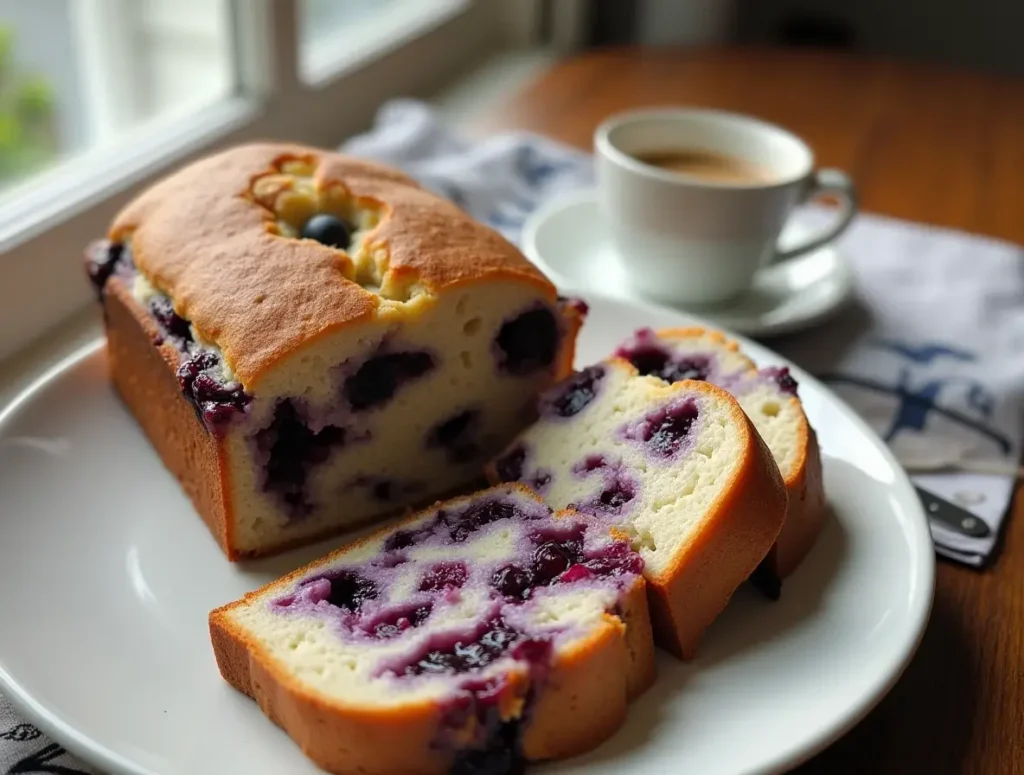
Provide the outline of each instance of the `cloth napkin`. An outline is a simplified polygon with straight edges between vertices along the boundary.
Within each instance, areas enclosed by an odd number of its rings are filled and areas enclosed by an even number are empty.
[[[1024,373],[1024,250],[1018,246],[953,231],[863,214],[840,240],[839,248],[854,270],[857,293],[854,307],[830,322],[796,336],[772,340],[771,347],[823,380],[864,417],[900,459],[918,471],[924,464],[1015,463],[1020,459]],[[451,129],[424,103],[398,99],[383,106],[372,129],[345,144],[344,151],[399,166],[425,186],[461,205],[468,213],[518,242],[523,224],[537,207],[567,191],[595,185],[592,158],[584,153],[536,135],[515,132],[473,143]],[[969,565],[983,566],[993,554],[1014,491],[1014,476],[961,472],[913,473],[914,484],[976,515],[992,528],[989,537],[969,538],[932,519],[931,529],[937,553]],[[826,209],[811,206],[796,215],[812,228],[831,217]]]
[[[856,274],[858,302],[855,312],[800,335],[773,341],[771,346],[830,384],[901,456],[918,460],[937,450],[971,460],[1016,462],[1020,458],[1021,388],[1024,383],[1024,250],[1014,245],[864,214],[842,239],[840,247]],[[452,200],[517,243],[524,220],[540,205],[566,191],[594,185],[591,156],[535,135],[516,132],[473,143],[445,126],[427,105],[400,99],[382,107],[372,130],[347,142],[344,151],[402,167],[423,185]],[[938,553],[974,566],[983,565],[992,553],[1012,495],[1012,477],[957,473],[913,476],[920,486],[971,511],[992,526],[990,538],[969,539],[933,522],[932,533]],[[38,772],[81,775],[97,772],[80,763],[21,716],[0,696],[0,775]],[[799,215],[811,225],[829,215],[811,208]]]
[[[25,720],[4,697],[0,696],[0,775],[35,775],[39,773],[49,773],[53,775],[93,775],[96,771],[77,761],[65,749],[45,737],[39,729]]]

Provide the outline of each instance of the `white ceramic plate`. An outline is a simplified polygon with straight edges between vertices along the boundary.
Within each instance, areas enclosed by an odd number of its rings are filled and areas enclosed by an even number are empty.
[[[852,271],[835,246],[830,245],[806,255],[762,270],[756,275],[751,287],[732,302],[700,311],[701,315],[716,325],[748,335],[764,337],[789,333],[821,323],[841,309],[851,297],[854,288]],[[559,197],[530,217],[523,229],[522,246],[524,253],[561,287],[583,293],[594,292],[611,297],[644,302],[641,294],[632,287],[625,263],[613,246],[598,204],[596,191],[584,190]],[[784,249],[803,243],[815,231],[797,214],[787,224],[778,242]]]
[[[0,416],[0,689],[45,730],[73,751],[106,771],[150,775],[275,775],[319,772],[278,728],[219,678],[208,641],[206,612],[327,550],[327,544],[248,566],[228,563],[107,383],[104,350],[99,342],[48,373]],[[808,412],[821,437],[828,497],[834,512],[818,544],[774,604],[743,588],[709,632],[699,659],[687,666],[660,655],[660,681],[634,707],[624,728],[594,754],[541,771],[601,773],[645,772],[742,773],[778,771],[807,758],[854,725],[892,686],[914,652],[930,611],[934,568],[933,551],[920,502],[888,451],[851,410],[803,372],[794,368]],[[694,323],[679,314],[594,298],[580,345],[580,361],[596,361],[636,327]],[[784,362],[759,346],[744,343],[761,363]]]

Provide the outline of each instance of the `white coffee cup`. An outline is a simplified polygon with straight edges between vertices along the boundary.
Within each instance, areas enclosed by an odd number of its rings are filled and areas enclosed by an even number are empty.
[[[629,112],[611,117],[595,133],[600,204],[613,241],[634,285],[640,292],[658,300],[694,304],[722,303],[743,292],[763,267],[814,251],[833,240],[846,229],[857,211],[855,186],[845,173],[832,169],[815,169],[813,152],[806,143],[789,131],[751,117],[709,109],[672,108]],[[637,156],[681,151],[719,154],[738,159],[759,171],[756,178],[732,182],[664,169],[638,160]],[[794,248],[782,251],[776,245],[788,217],[799,203],[829,193],[841,200],[836,221],[829,229]]]

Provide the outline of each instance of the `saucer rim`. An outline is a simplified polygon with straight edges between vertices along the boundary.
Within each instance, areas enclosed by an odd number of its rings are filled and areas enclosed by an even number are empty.
[[[647,296],[630,284],[612,297],[638,304],[647,305],[667,311],[699,316],[717,326],[746,336],[775,337],[807,330],[836,316],[853,301],[855,286],[853,270],[836,240],[801,258],[808,258],[816,253],[829,251],[835,254],[832,271],[825,277],[838,283],[840,289],[831,303],[802,315],[792,315],[773,323],[763,323],[764,315],[730,315],[733,306],[706,307],[676,303]],[[609,291],[603,287],[593,288],[580,287],[575,279],[544,258],[537,246],[537,236],[541,228],[558,215],[575,207],[599,205],[597,187],[588,187],[562,193],[541,205],[524,221],[519,242],[522,253],[563,291],[609,295]],[[759,276],[774,271],[781,265],[768,265],[758,270]],[[813,284],[824,282],[824,277]],[[743,293],[735,299],[743,299]]]

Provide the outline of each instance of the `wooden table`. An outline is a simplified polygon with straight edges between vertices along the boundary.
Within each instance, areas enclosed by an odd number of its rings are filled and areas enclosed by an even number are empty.
[[[554,67],[474,126],[481,133],[513,128],[537,131],[589,150],[594,127],[608,114],[637,106],[668,104],[702,105],[747,112],[784,125],[810,141],[821,165],[843,167],[857,180],[864,210],[1000,237],[1024,244],[1024,80],[952,71],[932,66],[799,50],[718,50],[701,52],[614,50],[577,56]],[[896,687],[856,729],[801,769],[799,773],[1024,773],[1024,513],[1017,513],[1007,529],[1001,555],[990,570],[979,572],[946,562],[939,563],[934,611],[919,652]]]

